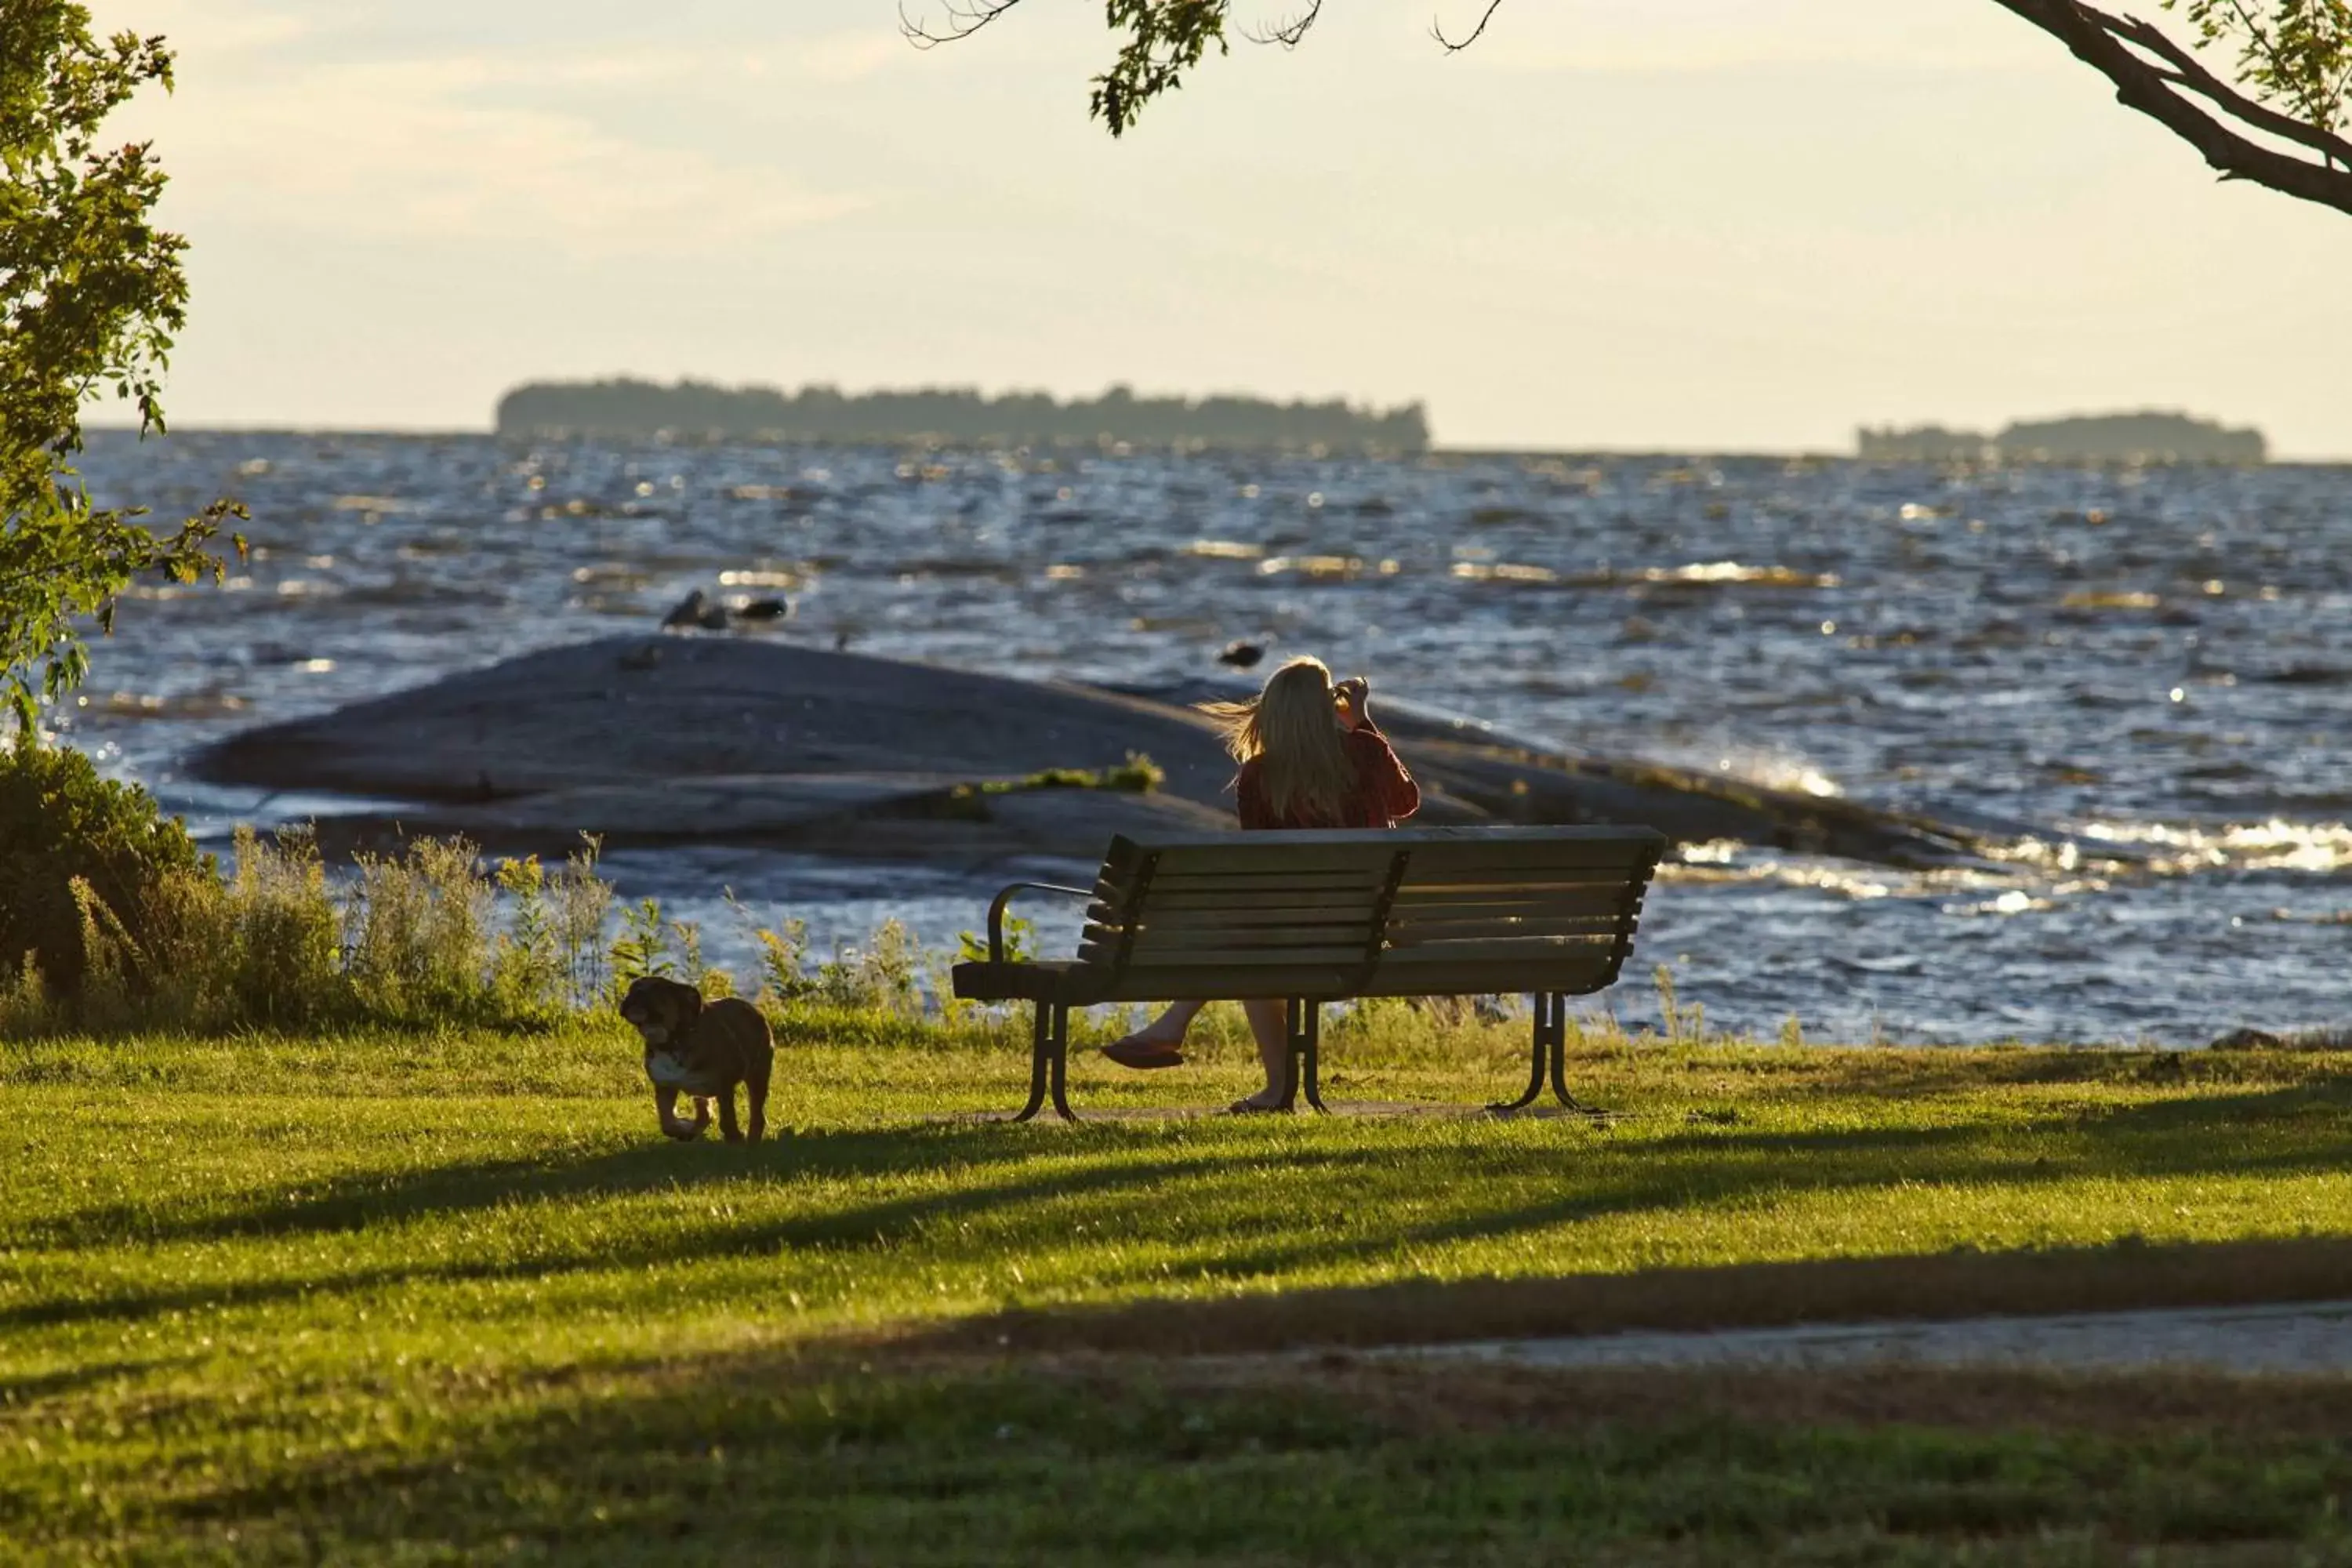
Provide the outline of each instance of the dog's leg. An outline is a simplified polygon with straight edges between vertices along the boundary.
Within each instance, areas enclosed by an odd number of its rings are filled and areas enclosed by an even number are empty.
[[[748,1136],[755,1143],[763,1138],[766,1125],[764,1113],[769,1087],[770,1072],[763,1068],[746,1079],[746,1095],[749,1116]]]
[[[743,1135],[737,1121],[735,1100],[735,1089],[733,1084],[727,1084],[717,1097],[720,1126],[723,1138],[728,1142],[742,1142]]]
[[[661,1128],[666,1135],[677,1141],[688,1142],[698,1139],[709,1122],[707,1108],[702,1110],[700,1121],[691,1122],[680,1121],[676,1114],[676,1104],[679,1091],[674,1087],[656,1085],[653,1092]]]

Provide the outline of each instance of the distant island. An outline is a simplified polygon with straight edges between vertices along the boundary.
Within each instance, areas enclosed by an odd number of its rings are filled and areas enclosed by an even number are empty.
[[[2049,462],[2195,462],[2253,465],[2266,461],[2266,440],[2259,429],[2235,429],[2179,413],[2150,411],[2012,423],[1994,437],[1930,426],[1908,429],[1864,427],[1857,432],[1858,455],[1863,460]]]
[[[1126,385],[1114,385],[1097,398],[1061,402],[1045,393],[1013,393],[991,398],[970,387],[845,394],[831,386],[812,385],[791,395],[766,385],[731,388],[688,380],[671,387],[632,378],[586,383],[539,383],[517,387],[499,401],[495,420],[499,436],[526,438],[607,437],[839,442],[931,440],[958,444],[1022,446],[1126,444],[1160,447],[1227,447],[1418,455],[1430,445],[1425,412],[1419,403],[1384,412],[1339,401],[1280,403],[1249,396],[1139,396]]]

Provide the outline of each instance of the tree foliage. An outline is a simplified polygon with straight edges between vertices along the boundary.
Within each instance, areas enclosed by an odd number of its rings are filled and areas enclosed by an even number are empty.
[[[2342,135],[2352,110],[2352,0],[2161,0],[2187,19],[2193,37],[2185,44],[2142,19],[2108,14],[2082,0],[1992,0],[2062,43],[2114,85],[2118,101],[2158,121],[2198,150],[2224,179],[2243,179],[2352,215],[2352,143]],[[1094,80],[1089,110],[1116,137],[1129,129],[1146,104],[1181,87],[1187,72],[1227,47],[1234,0],[1106,0],[1106,20],[1118,43],[1113,64]],[[946,0],[945,24],[936,26],[901,12],[903,29],[919,46],[966,38],[1014,8],[1022,0]],[[1325,0],[1308,0],[1305,9],[1243,35],[1257,42],[1296,47],[1316,23]],[[1433,32],[1446,53],[1457,52],[1481,38],[1504,0],[1480,0],[1474,25],[1454,38],[1438,26]],[[2228,81],[2203,65],[2198,51],[2234,51]]]
[[[137,405],[142,434],[164,429],[160,379],[185,312],[184,240],[154,226],[151,213],[166,183],[148,144],[103,145],[101,122],[145,85],[171,86],[172,58],[162,39],[122,33],[102,41],[93,35],[86,7],[61,0],[0,0],[0,694],[25,739],[34,736],[37,698],[59,696],[86,673],[85,623],[110,631],[117,598],[140,574],[161,573],[184,582],[222,570],[208,546],[235,508],[220,504],[161,536],[138,522],[142,511],[98,509],[75,468],[84,402],[107,391]]]
[[[2292,115],[2325,132],[2341,130],[2352,85],[2352,5],[2344,0],[2273,0],[2268,9],[2240,0],[2164,0],[2167,8],[2184,11],[2204,46],[2235,45],[2238,76],[2263,101],[2284,106]]]

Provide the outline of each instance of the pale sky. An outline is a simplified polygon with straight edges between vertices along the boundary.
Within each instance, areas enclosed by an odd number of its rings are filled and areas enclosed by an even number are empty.
[[[167,217],[192,238],[193,308],[166,397],[176,424],[479,429],[502,390],[524,379],[620,374],[862,388],[946,384],[1090,394],[1117,380],[1150,391],[1425,400],[1443,444],[1574,448],[1849,450],[1856,423],[1936,421],[1990,428],[2014,416],[2166,406],[2262,426],[2283,456],[2352,458],[2352,218],[2211,177],[2190,149],[2115,103],[2105,83],[1990,0],[1508,0],[1475,51],[1443,58],[1427,29],[1473,22],[1479,0],[1328,0],[1324,21],[1297,52],[1238,44],[1116,143],[1086,115],[1087,81],[1110,53],[1096,0],[1030,0],[978,37],[925,53],[904,43],[889,0],[97,0],[99,24],[167,34],[180,51],[180,91],[125,113],[125,130],[153,136],[173,178]]]

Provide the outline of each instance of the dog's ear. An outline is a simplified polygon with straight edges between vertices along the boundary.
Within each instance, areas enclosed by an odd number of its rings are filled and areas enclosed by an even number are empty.
[[[691,1024],[697,1019],[703,1007],[703,999],[698,987],[679,982],[671,981],[667,983],[670,995],[677,1009],[681,1024]]]

